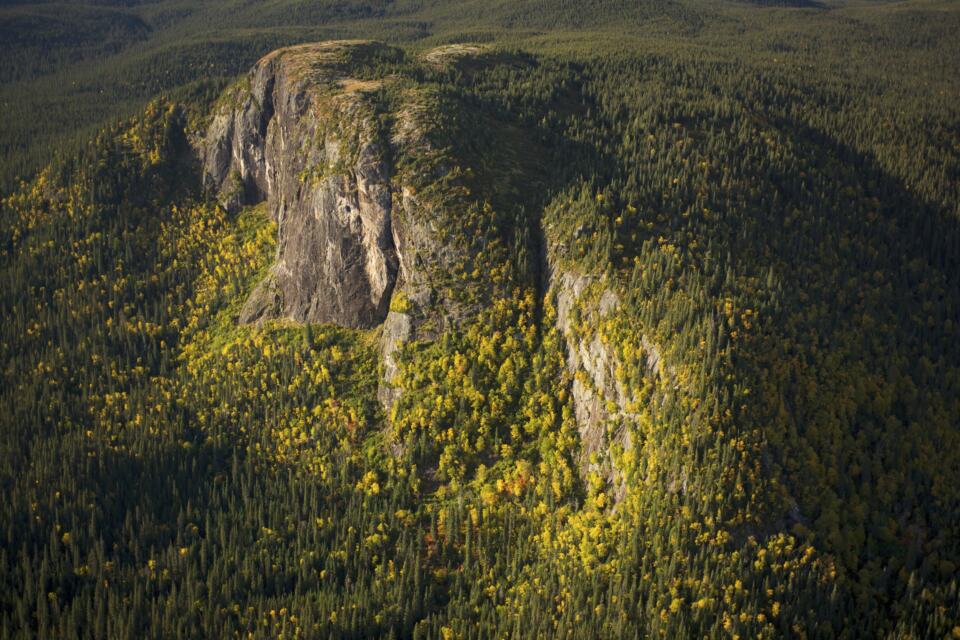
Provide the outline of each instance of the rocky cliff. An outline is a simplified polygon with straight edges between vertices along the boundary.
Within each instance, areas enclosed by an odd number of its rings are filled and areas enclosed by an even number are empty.
[[[206,186],[228,210],[266,200],[279,229],[278,252],[270,272],[252,293],[240,313],[239,322],[257,323],[274,317],[368,329],[381,326],[384,382],[379,395],[383,404],[389,407],[397,396],[390,383],[396,371],[393,355],[402,344],[414,339],[432,339],[486,305],[502,287],[476,257],[486,247],[485,258],[495,261],[499,235],[508,233],[485,219],[483,231],[468,220],[482,217],[499,189],[516,188],[510,181],[489,179],[476,159],[457,152],[459,121],[470,116],[468,106],[450,101],[435,87],[387,72],[391,65],[423,65],[438,70],[466,55],[479,55],[480,49],[442,48],[419,60],[407,60],[401,50],[371,42],[342,41],[298,46],[277,51],[260,60],[245,79],[227,92],[216,107],[200,150]],[[507,175],[521,175],[503,161]]]
[[[373,95],[380,83],[351,80],[345,73],[367,57],[397,55],[389,49],[366,43],[331,43],[280,50],[259,61],[246,80],[223,98],[210,127],[203,148],[205,179],[228,209],[266,199],[280,227],[277,260],[266,280],[258,286],[241,312],[241,322],[254,322],[271,316],[310,322],[330,322],[351,327],[370,327],[384,321],[398,274],[398,259],[392,223],[392,198],[388,144],[379,128]]]
[[[634,447],[630,426],[638,419],[636,391],[619,375],[623,368],[616,349],[600,326],[620,309],[621,301],[614,284],[604,277],[582,274],[559,258],[557,246],[551,246],[548,270],[548,293],[555,301],[557,327],[564,339],[567,356],[567,367],[573,379],[570,392],[581,444],[581,475],[599,471],[612,487],[615,501],[622,499],[626,490],[626,480],[609,454],[615,447],[625,451]],[[664,364],[659,346],[641,335],[642,363],[649,376],[670,380],[672,373]]]

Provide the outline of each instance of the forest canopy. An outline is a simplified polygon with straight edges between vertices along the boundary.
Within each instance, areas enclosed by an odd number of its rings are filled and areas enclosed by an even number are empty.
[[[19,2],[0,7],[0,188],[0,488],[0,637],[460,637],[960,638],[960,41],[960,9],[950,2],[480,2],[359,2]],[[289,249],[296,194],[366,192],[348,205],[318,196],[309,211],[348,219],[382,179],[391,219],[388,300],[376,322],[347,324],[296,317],[270,286]],[[257,90],[263,74],[286,61],[300,74],[276,75],[310,98],[318,124],[289,157],[313,154],[283,193],[280,163],[263,180],[247,166],[275,151],[284,105]],[[228,176],[214,185],[210,160],[219,132],[263,118],[255,153],[227,146]],[[252,322],[240,321],[266,290],[272,297]],[[269,54],[281,46],[338,40]]]

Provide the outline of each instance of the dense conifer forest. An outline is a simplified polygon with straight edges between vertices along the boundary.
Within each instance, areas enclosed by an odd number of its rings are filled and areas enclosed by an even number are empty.
[[[691,0],[347,1],[81,1],[0,4],[0,536],[0,638],[687,638],[960,638],[960,6],[938,0],[753,2]],[[358,328],[279,317],[241,323],[242,309],[283,249],[273,198],[230,205],[211,188],[198,150],[217,117],[250,88],[248,69],[277,47],[342,38],[376,39],[335,60],[378,126],[398,140],[411,110],[426,124],[422,147],[388,156],[397,192],[416,195],[445,260],[422,266],[438,315],[384,359],[385,326]],[[426,305],[396,285],[389,316],[427,317]],[[329,177],[304,174],[303,190]]]

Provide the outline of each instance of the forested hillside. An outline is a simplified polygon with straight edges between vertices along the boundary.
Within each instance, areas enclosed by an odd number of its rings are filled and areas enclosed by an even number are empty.
[[[421,50],[456,42],[497,43],[515,48],[582,59],[623,52],[682,59],[787,68],[812,82],[837,82],[844,90],[876,96],[893,90],[917,98],[925,110],[931,100],[951,104],[957,103],[956,70],[960,60],[960,17],[952,0],[842,0],[767,2],[732,0],[593,0],[587,3],[571,0],[471,0],[453,5],[442,0],[275,0],[266,4],[239,0],[126,0],[71,0],[59,2],[6,1],[0,5],[0,187],[7,191],[46,164],[54,153],[71,154],[102,127],[138,113],[160,91],[189,101],[208,100],[265,54],[281,46],[339,38],[372,38]],[[948,122],[937,115],[932,122]]]
[[[953,37],[960,11],[949,3],[486,2],[188,3],[8,4],[0,8],[2,100],[5,190],[0,208],[0,489],[0,637],[776,638],[960,638],[960,47]],[[271,50],[301,42],[370,35],[384,41],[337,41]]]

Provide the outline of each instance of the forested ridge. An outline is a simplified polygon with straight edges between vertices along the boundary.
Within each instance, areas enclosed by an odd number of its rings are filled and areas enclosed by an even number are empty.
[[[117,55],[150,86],[130,95],[125,117],[60,93],[66,107],[48,133],[62,150],[39,145],[10,156],[0,217],[1,364],[0,637],[463,637],[960,638],[960,145],[956,44],[943,34],[958,20],[955,8],[935,3],[816,3],[803,7],[683,2],[466,4],[456,16],[440,4],[367,3],[250,5],[232,17],[222,41],[207,40],[200,18],[220,9],[160,3],[70,6],[108,35],[57,40],[84,53],[80,62],[50,57],[3,66],[3,100],[73,69],[111,88],[96,62]],[[234,108],[251,80],[234,77],[270,49],[312,36],[376,36],[403,46],[361,45],[342,63],[377,121],[396,140],[413,110],[426,132],[416,154],[400,149],[388,157],[396,181],[417,197],[450,261],[423,267],[441,315],[395,351],[395,402],[384,404],[383,328],[359,329],[281,319],[239,324],[241,309],[278,255],[278,224],[271,201],[228,207],[205,182],[198,149],[218,109]],[[140,65],[156,37],[196,44],[167,51],[185,76],[174,80]],[[55,5],[13,5],[1,11],[46,23]],[[95,111],[94,130],[69,144],[63,127]],[[397,285],[390,314],[428,313]],[[760,21],[737,43],[719,37],[749,14]],[[2,145],[31,130],[14,117],[2,132]],[[18,27],[17,52],[30,59],[32,30]],[[210,74],[191,67],[191,50],[213,60]],[[845,36],[866,48],[831,59]],[[261,29],[244,40],[240,28],[253,17]],[[588,33],[606,33],[605,44],[585,44]],[[279,28],[291,21],[306,25],[293,36]],[[151,19],[177,26],[166,37]],[[303,174],[304,189],[326,177]]]

